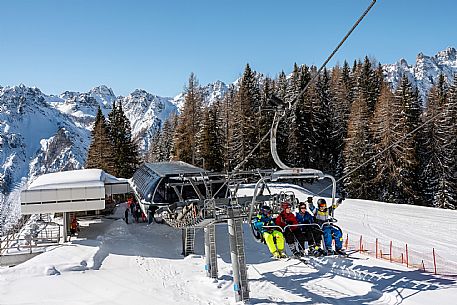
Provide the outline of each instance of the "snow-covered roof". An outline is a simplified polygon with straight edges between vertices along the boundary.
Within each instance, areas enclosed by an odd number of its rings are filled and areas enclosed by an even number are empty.
[[[103,186],[106,184],[121,183],[127,183],[127,180],[122,178],[118,178],[106,173],[100,169],[79,169],[81,170],[76,170],[52,173],[47,174],[40,176],[34,181],[30,185],[28,189],[30,190],[43,189],[68,188],[76,187]]]

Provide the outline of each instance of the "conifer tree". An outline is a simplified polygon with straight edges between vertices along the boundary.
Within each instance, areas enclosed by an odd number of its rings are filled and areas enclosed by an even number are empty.
[[[275,93],[277,97],[284,101],[286,101],[287,96],[287,92],[288,82],[287,77],[284,71],[281,71],[279,75],[278,74],[276,89],[276,93]]]
[[[117,105],[113,103],[113,108],[109,116],[109,131],[112,144],[113,144],[115,157],[115,176],[125,178],[131,178],[141,162],[138,150],[137,144],[133,142],[130,122],[124,113],[121,102]]]
[[[310,84],[308,88],[297,102],[297,120],[299,125],[300,135],[300,142],[299,146],[301,151],[301,158],[300,165],[305,168],[316,168],[318,161],[317,144],[315,141],[315,126],[314,107],[318,98],[318,93],[315,81],[314,83]],[[302,87],[304,88],[316,72],[315,66],[310,68],[306,67],[302,72]]]
[[[374,146],[376,152],[385,151],[379,158],[375,160],[376,174],[373,181],[373,188],[376,195],[375,199],[387,202],[396,202],[398,194],[397,182],[398,178],[398,157],[394,149],[387,149],[396,143],[401,135],[397,130],[398,118],[396,111],[401,111],[401,109],[395,108],[395,98],[387,83],[382,88],[380,97],[376,105],[372,127]]]
[[[286,155],[284,159],[289,166],[294,167],[299,167],[301,163],[302,155],[301,129],[303,124],[299,121],[302,117],[300,111],[300,103],[297,101],[291,110],[287,112],[288,115],[282,119],[284,124],[277,127],[286,127],[286,133],[287,131],[286,140],[287,146]],[[298,97],[302,88],[301,85],[301,74],[297,64],[294,64],[292,75],[287,87],[287,94],[286,101],[290,102],[295,99],[299,99],[302,100],[302,97]]]
[[[393,118],[396,123],[391,129],[396,139],[405,138],[400,143],[391,148],[396,159],[395,166],[395,180],[396,178],[395,202],[405,204],[415,204],[419,203],[417,177],[419,173],[418,152],[416,138],[417,133],[411,133],[419,126],[420,112],[419,101],[407,77],[404,75],[401,80],[399,85],[394,95],[394,102],[392,106]]]
[[[220,128],[220,133],[221,151],[223,162],[223,169],[226,171],[230,171],[236,166],[234,157],[235,153],[234,148],[233,141],[234,112],[235,114],[234,108],[235,102],[236,90],[234,86],[230,85],[220,104],[220,110],[218,116],[219,116],[218,120]]]
[[[235,119],[233,129],[234,150],[235,154],[235,161],[237,165],[244,161],[252,150],[258,143],[258,111],[260,107],[260,91],[257,79],[255,74],[247,63],[243,76],[242,76],[240,83],[240,87],[235,99]],[[250,168],[254,168],[256,164],[253,158],[250,158],[244,166],[245,169]]]
[[[218,124],[218,112],[217,114],[218,103],[216,102],[215,104],[211,105],[204,109],[204,118],[202,124],[202,128],[201,137],[199,140],[199,154],[202,159],[202,167],[209,170],[217,171],[221,171],[223,168],[223,162],[221,146],[219,129]]]
[[[176,113],[172,113],[168,119],[164,123],[161,134],[162,136],[161,143],[162,161],[169,161],[174,159],[175,152],[174,149],[174,137],[176,126],[177,126],[178,118]]]
[[[438,83],[432,89],[430,93],[428,106],[425,120],[430,121],[426,126],[426,136],[427,140],[426,149],[427,147],[424,170],[424,174],[426,181],[426,197],[430,205],[443,208],[455,208],[456,206],[456,154],[456,131],[457,127],[456,118],[456,81],[449,90],[446,85],[444,76],[440,75]]]
[[[147,162],[162,162],[169,161],[173,159],[174,151],[173,149],[174,145],[173,138],[177,120],[177,115],[174,113],[172,113],[169,118],[166,119],[163,125],[162,129],[156,130],[151,140],[151,146],[149,150],[147,158]]]
[[[343,156],[344,142],[347,132],[347,125],[351,106],[353,98],[353,82],[350,73],[350,69],[348,63],[345,61],[342,68],[335,67],[332,72],[332,90],[333,94],[332,113],[332,127],[331,143],[333,143],[332,158],[334,161],[334,172],[337,179],[343,176],[344,160]]]
[[[162,140],[162,131],[160,130],[155,130],[155,131],[152,136],[151,141],[150,147],[148,151],[147,155],[145,159],[146,162],[160,162],[165,160],[162,160],[162,153],[161,146],[163,141]]]
[[[373,155],[371,138],[368,126],[369,118],[368,108],[366,102],[362,95],[358,94],[352,104],[349,119],[347,137],[345,141],[344,156],[345,167],[344,168],[344,177],[343,181],[345,191],[353,198],[372,199],[372,181],[374,174],[373,162],[370,162],[359,168],[362,164],[371,159]]]
[[[91,133],[92,135],[92,139],[91,144],[88,151],[85,168],[97,168],[101,169],[110,174],[115,175],[115,166],[113,150],[113,146],[110,140],[105,119],[100,107],[98,109],[93,129]]]
[[[439,122],[441,129],[443,132],[443,139],[446,144],[442,146],[442,150],[444,166],[444,170],[442,174],[435,199],[434,206],[442,208],[457,209],[457,74],[455,74],[452,85],[450,86],[448,98],[443,106],[443,115],[439,116]]]
[[[443,74],[441,74],[436,85],[431,88],[428,99],[428,103],[425,115],[424,116],[424,121],[429,123],[424,125],[425,143],[424,142],[425,151],[421,157],[422,163],[422,180],[424,184],[424,193],[425,199],[428,203],[427,205],[433,206],[437,194],[440,181],[440,177],[444,167],[443,157],[441,149],[443,145],[445,145],[439,125],[439,118],[443,113],[443,107],[447,99],[448,91]]]
[[[403,76],[397,89],[393,95],[391,92],[387,83],[383,85],[380,98],[377,100],[375,112],[372,122],[371,128],[373,135],[373,140],[376,151],[384,151],[383,155],[379,159],[375,160],[376,168],[376,176],[373,181],[374,198],[381,200],[395,203],[410,204],[421,204],[417,179],[419,172],[419,166],[418,146],[416,129],[419,125],[420,114],[421,112],[417,91],[413,89],[406,76]]]
[[[272,123],[274,115],[274,111],[270,110],[266,110],[268,101],[271,97],[274,91],[274,82],[270,78],[266,77],[264,80],[264,84],[261,97],[262,101],[262,105],[261,110],[259,113],[259,117],[258,138],[261,139],[271,128]],[[274,162],[271,155],[270,140],[268,136],[260,145],[258,157],[257,167],[262,168],[274,168],[275,166]]]
[[[201,126],[203,103],[203,96],[197,79],[193,72],[189,78],[188,85],[185,90],[185,98],[182,111],[179,117],[175,132],[175,149],[176,157],[178,160],[193,164],[196,164],[198,158],[197,151],[197,136],[201,130]]]
[[[334,147],[334,143],[331,142],[332,128],[332,109],[330,108],[332,103],[332,95],[330,91],[330,79],[327,70],[325,69],[318,78],[316,85],[317,93],[317,98],[313,106],[313,126],[314,140],[316,144],[315,151],[317,153],[316,158],[317,162],[315,167],[327,172],[333,172],[335,164],[334,160],[332,158]]]
[[[366,101],[368,113],[370,114],[370,117],[372,117],[377,99],[379,97],[380,85],[379,72],[374,70],[371,62],[368,57],[365,57],[363,64],[358,72],[357,85],[357,90],[359,95]]]

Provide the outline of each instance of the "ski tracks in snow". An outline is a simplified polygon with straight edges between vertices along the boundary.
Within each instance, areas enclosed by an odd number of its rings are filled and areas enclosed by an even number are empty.
[[[173,260],[150,257],[137,257],[136,260],[141,278],[141,282],[145,285],[150,295],[161,295],[170,299],[175,304],[185,304],[218,305],[222,302],[215,297],[215,302],[208,302],[204,297],[200,295],[199,285],[214,285],[214,288],[221,288],[214,281],[206,277],[203,271],[201,272],[199,263],[192,261],[201,257],[197,256],[191,256],[180,260]],[[190,274],[185,273],[188,268],[180,268],[180,264],[193,264],[196,269]],[[148,286],[149,283],[162,283],[161,287]],[[162,299],[161,303],[167,303],[167,301]]]

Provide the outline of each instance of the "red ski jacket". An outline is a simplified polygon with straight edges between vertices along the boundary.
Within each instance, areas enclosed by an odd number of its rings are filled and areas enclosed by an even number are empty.
[[[282,211],[277,217],[275,221],[276,225],[280,226],[284,228],[287,225],[294,225],[298,224],[298,222],[294,214],[292,213],[285,213],[285,211]],[[295,230],[299,228],[297,227],[290,227],[291,230]]]

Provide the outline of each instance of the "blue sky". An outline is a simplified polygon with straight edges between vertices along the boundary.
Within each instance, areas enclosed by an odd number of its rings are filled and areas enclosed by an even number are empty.
[[[320,66],[371,1],[367,0],[296,0],[284,1],[262,0],[146,1],[94,0],[1,0],[0,5],[0,86],[24,85],[39,87],[45,94],[59,94],[66,90],[85,92],[101,84],[111,87],[116,95],[126,95],[138,88],[162,96],[175,96],[182,91],[191,72],[195,73],[201,85],[220,80],[230,84],[241,75],[247,62],[256,71],[274,77],[281,71],[290,72],[294,63]],[[431,55],[450,46],[457,47],[457,32],[455,23],[457,4],[456,0],[378,0],[374,7],[330,63],[330,67],[345,60],[350,62],[368,55],[383,63],[393,63],[403,57],[412,65],[418,52]]]

